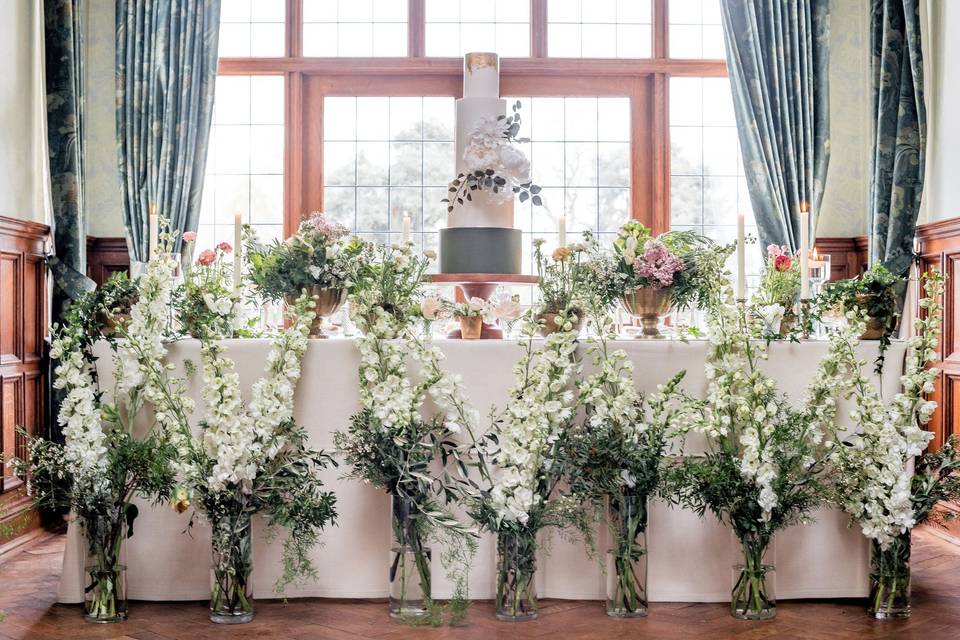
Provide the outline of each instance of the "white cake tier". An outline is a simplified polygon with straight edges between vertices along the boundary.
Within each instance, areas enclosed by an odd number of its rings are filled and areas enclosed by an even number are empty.
[[[465,201],[463,206],[455,206],[453,212],[448,215],[448,227],[495,227],[512,228],[514,224],[514,203],[512,197],[503,202],[494,200],[491,193],[473,191],[473,201]],[[455,137],[456,171],[458,175],[465,170],[463,156],[469,135],[473,132],[481,118],[488,117],[495,118],[506,113],[506,101],[499,98],[475,97],[456,100],[456,122]]]
[[[484,97],[499,98],[499,63],[497,54],[485,52],[467,53],[464,58],[464,69],[463,98]]]

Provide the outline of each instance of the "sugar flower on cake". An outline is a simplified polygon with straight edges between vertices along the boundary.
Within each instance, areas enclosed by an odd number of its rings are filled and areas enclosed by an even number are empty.
[[[530,175],[530,162],[526,155],[516,144],[530,141],[517,136],[521,121],[519,112],[520,106],[519,100],[512,107],[512,116],[481,117],[468,135],[462,157],[464,170],[449,184],[447,197],[441,201],[447,203],[448,213],[472,200],[475,192],[485,192],[494,202],[508,202],[517,194],[521,203],[529,200],[538,207],[543,204],[540,187],[532,183]]]

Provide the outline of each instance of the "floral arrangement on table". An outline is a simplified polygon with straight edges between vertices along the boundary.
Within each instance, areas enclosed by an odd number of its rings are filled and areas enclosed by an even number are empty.
[[[538,239],[534,241],[534,254],[537,270],[540,301],[536,319],[541,326],[540,332],[546,335],[559,331],[579,331],[584,319],[587,302],[588,284],[588,269],[585,259],[588,254],[587,245],[582,243],[557,247],[548,259],[543,252],[544,240]],[[569,327],[559,323],[561,316],[569,322]]]
[[[138,510],[132,499],[137,496],[157,502],[168,497],[174,482],[172,464],[175,454],[166,437],[170,418],[166,410],[180,411],[186,400],[174,407],[156,397],[154,382],[167,371],[162,363],[164,335],[169,331],[169,308],[176,264],[167,251],[161,251],[161,256],[148,264],[145,273],[133,283],[124,277],[113,277],[103,289],[86,294],[72,304],[62,325],[54,325],[50,356],[57,361],[53,385],[65,393],[57,419],[63,428],[64,444],[38,438],[28,439],[26,459],[13,461],[19,473],[30,476],[30,488],[38,506],[56,508],[69,507],[78,519],[87,540],[88,583],[85,589],[86,620],[97,622],[123,621],[127,615],[122,549],[125,539],[133,535]],[[101,336],[111,340],[116,381],[110,402],[100,390],[95,371],[94,344]],[[153,403],[156,412],[148,429],[134,432],[133,423],[147,402]],[[170,236],[164,235],[161,246],[170,246]]]
[[[359,380],[362,409],[351,418],[349,429],[335,433],[336,446],[351,469],[349,475],[384,490],[391,497],[391,520],[394,544],[390,569],[390,614],[398,618],[440,624],[444,612],[431,601],[431,554],[428,538],[444,537],[449,553],[442,559],[455,583],[455,592],[448,607],[452,623],[461,620],[466,615],[468,565],[476,545],[476,531],[456,519],[445,505],[459,500],[470,489],[465,480],[470,459],[468,450],[455,439],[459,433],[471,435],[480,417],[463,400],[459,380],[446,375],[440,365],[443,355],[430,341],[430,335],[415,330],[427,307],[421,285],[430,258],[414,255],[410,243],[397,246],[363,246],[352,274],[351,314],[362,335],[355,340],[360,354]],[[414,384],[408,371],[408,356],[420,366],[420,381]],[[429,397],[440,413],[424,418],[421,410]],[[448,472],[448,463],[457,470]]]
[[[518,100],[512,106],[511,116],[484,117],[479,120],[474,130],[469,134],[463,154],[464,170],[448,186],[448,196],[440,201],[447,203],[447,212],[452,213],[456,206],[462,206],[467,201],[472,201],[474,192],[486,192],[496,201],[509,201],[518,193],[520,203],[530,200],[536,206],[542,206],[541,187],[532,183],[530,176],[530,162],[516,144],[529,142],[529,138],[518,138],[521,122],[521,104]]]
[[[826,436],[832,432],[837,410],[835,397],[846,373],[839,343],[832,343],[828,355],[823,359],[800,407],[793,407],[759,366],[767,357],[766,344],[752,339],[758,323],[740,306],[735,305],[727,285],[727,303],[714,308],[709,315],[710,349],[705,369],[709,388],[706,400],[690,400],[690,420],[686,420],[678,432],[697,433],[706,438],[706,453],[688,456],[671,468],[672,499],[702,515],[709,511],[732,528],[740,543],[743,559],[731,599],[732,616],[747,619],[765,619],[775,616],[775,601],[766,581],[773,567],[764,562],[765,551],[777,531],[801,521],[825,499],[828,479],[825,472],[830,450]]]
[[[684,397],[678,388],[686,372],[680,373],[659,388],[657,394],[644,399],[636,392],[633,365],[623,349],[610,352],[609,338],[616,336],[609,315],[602,314],[593,316],[597,335],[589,337],[588,355],[597,371],[579,383],[577,404],[585,409],[583,422],[573,427],[569,436],[567,458],[570,464],[568,482],[573,493],[585,497],[599,515],[605,502],[613,543],[607,554],[607,614],[613,617],[646,616],[648,604],[646,576],[648,550],[646,545],[647,505],[649,498],[656,495],[661,485],[663,464],[669,428],[683,421]]]
[[[487,487],[469,500],[471,516],[486,530],[497,535],[497,571],[496,608],[498,618],[505,620],[525,620],[538,616],[535,584],[537,533],[547,527],[575,527],[590,541],[589,519],[575,497],[557,490],[567,471],[567,438],[576,413],[576,394],[572,388],[580,368],[576,352],[578,343],[574,312],[566,308],[560,311],[556,324],[561,329],[548,335],[539,347],[535,347],[534,337],[541,327],[530,315],[526,319],[521,340],[524,353],[514,368],[515,384],[510,392],[507,406],[495,421],[493,432],[488,434],[486,451],[492,464],[481,461],[477,467]]]
[[[245,405],[233,361],[225,355],[225,347],[211,332],[200,333],[204,416],[199,425],[199,433],[194,435],[189,424],[182,422],[174,440],[179,454],[179,478],[185,490],[179,495],[178,510],[185,510],[192,501],[211,524],[214,576],[210,607],[212,621],[230,623],[249,621],[253,617],[251,572],[252,568],[252,516],[264,513],[269,529],[284,527],[286,534],[283,545],[283,571],[274,588],[281,595],[288,584],[316,575],[307,552],[318,543],[322,529],[336,521],[335,495],[325,489],[318,473],[333,463],[331,456],[307,447],[305,432],[293,418],[294,395],[313,317],[313,301],[303,294],[287,312],[289,327],[273,338],[264,376],[253,384],[250,402]]]
[[[450,303],[452,316],[460,321],[461,329],[461,336],[465,339],[478,339],[481,335],[483,322],[492,318],[492,311],[489,304],[484,298],[473,297],[468,301]]]
[[[840,385],[845,395],[852,396],[856,406],[849,417],[860,427],[857,432],[839,440],[830,459],[837,469],[835,492],[837,502],[860,526],[865,536],[872,541],[870,613],[878,618],[909,616],[910,552],[911,529],[930,516],[932,500],[940,495],[955,495],[957,485],[952,476],[953,463],[947,466],[945,475],[939,472],[945,460],[953,458],[952,445],[942,455],[920,460],[915,477],[910,468],[911,459],[922,454],[933,434],[921,428],[930,420],[937,403],[924,397],[933,391],[939,371],[927,365],[937,359],[936,349],[942,328],[943,275],[932,270],[921,278],[925,297],[919,302],[926,316],[913,321],[917,334],[908,341],[908,354],[902,382],[903,390],[887,405],[880,393],[861,371],[862,362],[856,355],[856,337],[865,329],[865,313],[862,308],[846,311],[850,326],[836,333],[831,341],[840,348],[841,362],[847,373]]]
[[[613,245],[612,253],[594,249],[590,267],[590,287],[607,306],[621,302],[631,314],[640,318],[644,326],[644,337],[659,337],[658,321],[671,307],[679,309],[698,307],[705,310],[718,304],[721,298],[722,284],[728,276],[724,265],[734,246],[718,245],[708,238],[690,231],[672,231],[654,237],[648,228],[633,219],[622,226]]]
[[[491,312],[503,328],[505,337],[513,334],[514,327],[517,322],[523,315],[523,308],[518,294],[512,294],[502,293],[496,299],[491,302]]]
[[[200,253],[195,263],[186,270],[183,283],[174,293],[174,309],[183,331],[188,335],[195,337],[223,338],[232,337],[236,329],[236,323],[240,302],[240,294],[234,290],[232,279],[232,265],[225,260],[234,250],[228,242],[221,242],[213,249],[206,249]]]
[[[793,329],[797,320],[795,306],[801,290],[800,262],[787,246],[771,244],[767,248],[767,256],[758,291],[752,302],[753,311],[762,321],[761,334],[767,337],[787,337]]]
[[[860,336],[860,340],[880,340],[880,349],[875,364],[875,369],[878,374],[882,372],[885,353],[895,335],[899,321],[899,308],[896,290],[905,280],[893,274],[880,263],[876,263],[858,278],[826,283],[822,292],[818,297],[815,305],[821,316],[838,315],[845,317],[846,312],[851,310],[864,313],[865,325],[864,333]]]

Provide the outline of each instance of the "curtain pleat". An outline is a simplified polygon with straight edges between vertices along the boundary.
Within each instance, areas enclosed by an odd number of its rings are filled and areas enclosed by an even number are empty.
[[[727,60],[742,156],[753,209],[762,243],[787,245],[795,250],[799,247],[801,202],[809,204],[811,238],[816,227],[829,159],[829,0],[721,0],[726,43]]]
[[[175,250],[180,251],[182,233],[197,230],[215,87],[220,0],[117,0],[116,62],[118,162],[125,228],[133,262],[142,264],[148,257],[149,212],[153,204],[177,235]]]
[[[871,188],[868,227],[870,264],[879,262],[898,275],[907,276],[913,261],[913,243],[924,182],[926,133],[919,6],[921,0],[871,0],[871,33],[873,93],[873,152],[871,156]]]

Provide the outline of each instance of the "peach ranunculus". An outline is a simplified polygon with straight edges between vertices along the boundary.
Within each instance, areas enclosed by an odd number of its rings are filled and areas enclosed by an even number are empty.
[[[184,232],[182,238],[184,242],[194,242],[197,237],[197,232]]]
[[[218,244],[217,247],[219,250],[226,254],[231,253],[233,249],[230,243],[224,241]]]
[[[197,264],[204,266],[208,266],[212,264],[216,259],[216,253],[210,249],[206,249],[200,253],[197,259]]]
[[[556,262],[562,262],[569,258],[573,251],[568,247],[562,246],[555,249],[552,255],[552,259]]]

